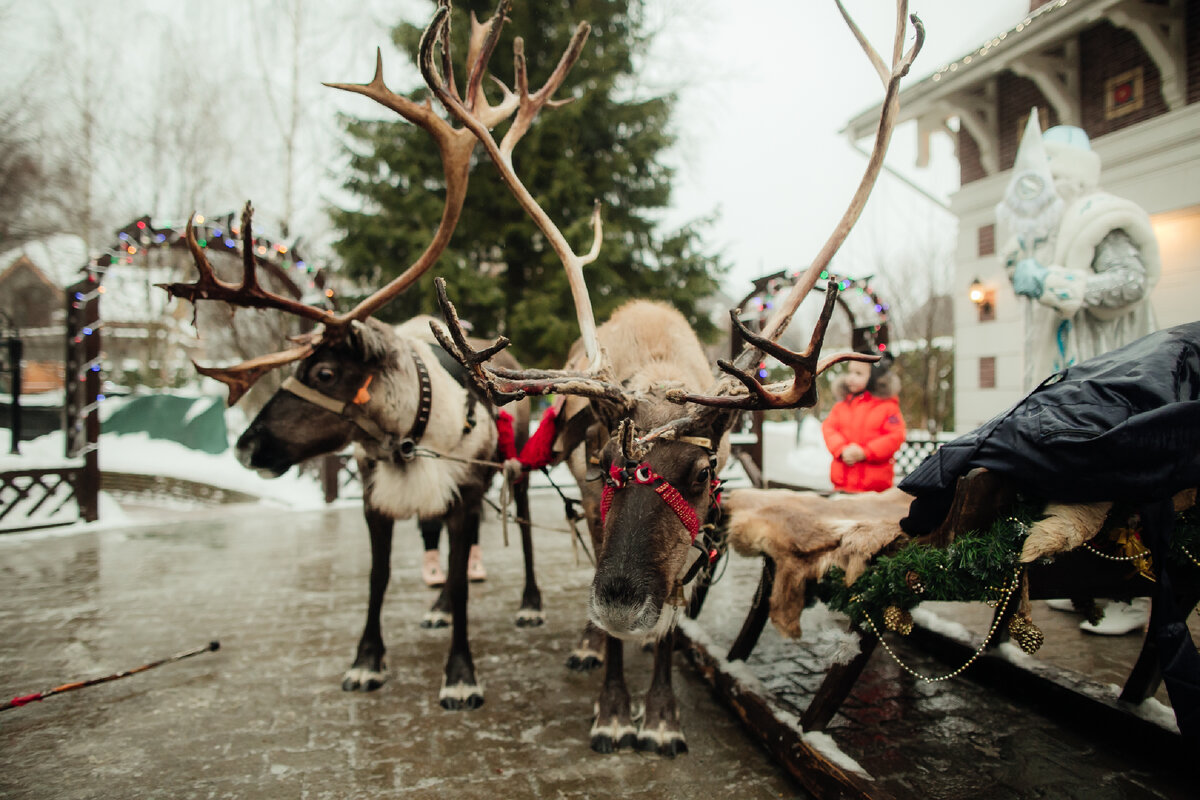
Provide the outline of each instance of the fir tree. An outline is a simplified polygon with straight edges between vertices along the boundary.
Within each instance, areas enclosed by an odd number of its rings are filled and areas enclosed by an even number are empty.
[[[592,238],[589,221],[594,199],[602,203],[604,241],[599,259],[584,269],[597,321],[603,321],[625,300],[636,297],[666,300],[681,310],[704,339],[717,333],[709,320],[696,310],[696,301],[714,292],[723,267],[716,256],[701,252],[697,224],[661,234],[649,215],[669,203],[672,172],[656,159],[674,141],[667,129],[674,97],[627,100],[636,60],[648,44],[640,26],[640,0],[559,0],[517,5],[489,66],[493,74],[512,85],[512,38],[524,36],[531,88],[540,87],[555,65],[578,22],[587,21],[593,27],[583,53],[555,98],[575,97],[566,107],[544,110],[513,156],[519,176],[578,252],[587,248]],[[479,146],[462,216],[452,241],[433,271],[447,279],[449,293],[463,319],[473,322],[477,336],[504,334],[514,341],[514,353],[529,366],[560,366],[578,330],[566,277],[556,256],[501,182],[493,166]],[[442,172],[435,149],[424,132],[404,122],[346,119],[351,173],[344,186],[363,200],[363,211],[333,210],[333,221],[345,235],[336,246],[349,276],[367,287],[378,287],[405,268],[427,244],[442,212]],[[452,31],[457,85],[464,86],[463,63],[470,10],[483,21],[495,10],[486,1],[463,0],[455,7]],[[402,319],[418,313],[437,313],[431,274],[382,313],[389,319]],[[421,27],[402,23],[392,32],[398,47],[415,59]],[[423,87],[411,96],[425,97]]]

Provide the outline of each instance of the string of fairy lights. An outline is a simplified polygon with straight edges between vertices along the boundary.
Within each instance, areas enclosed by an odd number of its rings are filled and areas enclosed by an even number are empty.
[[[136,220],[118,230],[115,241],[106,253],[90,259],[84,270],[85,280],[91,288],[84,291],[75,291],[71,301],[73,310],[78,311],[105,293],[104,278],[113,265],[134,266],[136,257],[161,248],[186,248],[187,221],[154,221],[148,216]],[[326,281],[324,268],[301,257],[296,245],[265,235],[255,235],[252,244],[259,261],[277,269],[299,288],[305,285],[311,290],[320,289],[331,303],[336,293]],[[195,216],[192,221],[199,248],[213,252],[222,252],[240,258],[242,245],[240,226],[234,212],[217,217]],[[86,383],[89,373],[100,373],[105,354],[101,352],[97,356],[82,362],[69,378],[78,383]],[[87,338],[100,333],[105,321],[99,319],[80,327],[73,338],[73,345],[82,346]],[[78,414],[79,421],[95,410],[107,398],[102,391],[90,402],[80,408]]]
[[[179,222],[164,221],[156,223],[146,216],[118,230],[114,252],[117,263],[133,265],[135,256],[157,248],[186,247],[186,220]],[[326,297],[333,297],[333,290],[324,286],[323,269],[300,255],[296,243],[289,244],[282,240],[260,234],[255,236],[252,243],[257,257],[289,274],[306,277],[308,289],[325,288]],[[230,212],[217,218],[197,214],[193,219],[193,227],[199,248],[215,252],[225,252],[235,256],[241,253],[241,230],[234,213]]]

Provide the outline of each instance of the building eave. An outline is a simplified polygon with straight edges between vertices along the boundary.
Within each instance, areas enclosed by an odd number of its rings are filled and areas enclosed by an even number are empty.
[[[975,88],[1030,53],[1045,49],[1065,40],[1104,17],[1105,13],[1124,0],[1056,0],[1028,14],[1006,31],[1002,32],[955,60],[943,65],[922,80],[901,90],[898,123],[918,119],[925,116],[956,93]],[[857,141],[874,135],[881,109],[881,104],[876,104],[849,120],[840,132],[852,141]]]

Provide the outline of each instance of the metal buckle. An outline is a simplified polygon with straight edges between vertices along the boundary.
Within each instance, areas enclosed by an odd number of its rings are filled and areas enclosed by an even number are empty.
[[[401,439],[395,449],[395,453],[405,462],[413,460],[416,455],[416,442],[410,437],[406,437]]]

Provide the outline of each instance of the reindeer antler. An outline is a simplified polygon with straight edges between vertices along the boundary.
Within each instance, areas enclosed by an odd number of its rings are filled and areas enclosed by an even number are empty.
[[[251,220],[253,212],[251,203],[247,202],[242,213],[243,274],[240,285],[226,282],[217,277],[196,238],[192,218],[188,220],[185,236],[187,244],[199,273],[199,278],[193,283],[157,284],[171,296],[185,299],[194,304],[199,300],[216,300],[239,306],[263,309],[273,308],[321,323],[331,323],[336,317],[327,311],[263,289],[257,280],[257,258],[255,254]]]
[[[583,274],[583,267],[598,258],[602,237],[602,226],[599,204],[595,205],[592,218],[593,241],[589,251],[581,255],[575,253],[559,229],[521,181],[512,163],[513,152],[542,109],[561,107],[571,99],[556,101],[552,98],[579,57],[591,27],[585,22],[579,24],[555,69],[541,88],[532,94],[529,89],[523,39],[514,39],[515,88],[518,101],[517,115],[499,145],[485,124],[446,87],[431,58],[422,59],[420,66],[427,85],[451,114],[479,139],[517,201],[541,231],[563,264],[572,293],[588,366],[585,372],[555,371],[506,371],[486,367],[483,363],[510,343],[502,337],[480,352],[470,348],[443,287],[439,287],[439,302],[450,329],[449,338],[434,325],[434,332],[445,347],[472,372],[497,403],[504,403],[529,394],[568,393],[616,400],[623,397],[620,388],[608,383],[604,356],[599,346],[591,304]],[[435,29],[446,24],[447,12],[440,6],[430,26]]]
[[[448,333],[439,326],[431,324],[431,329],[441,345],[471,372],[477,384],[484,389],[494,404],[501,405],[529,396],[555,393],[582,396],[608,401],[623,412],[630,407],[631,399],[623,388],[607,381],[592,372],[561,370],[510,369],[486,366],[486,362],[510,344],[510,340],[502,336],[491,345],[481,350],[474,350],[466,339],[454,306],[447,296],[444,279],[437,277],[435,281],[438,301],[443,311]]]
[[[811,390],[816,376],[835,363],[852,360],[875,361],[879,356],[847,353],[817,362],[837,291],[832,283],[827,290],[826,301],[807,350],[798,354],[776,344],[803,299],[810,292],[860,216],[881,169],[899,109],[899,82],[908,72],[924,41],[924,27],[917,15],[907,15],[907,0],[897,0],[897,23],[893,41],[892,68],[888,69],[880,55],[867,40],[839,0],[835,0],[840,12],[877,72],[885,88],[885,97],[871,155],[863,176],[844,214],[810,266],[766,324],[761,334],[752,334],[737,320],[740,310],[731,313],[747,344],[734,362],[718,362],[721,369],[747,389],[747,394],[731,394],[738,386],[729,378],[723,378],[712,395],[699,396],[677,392],[670,399],[720,409],[743,409],[760,410],[811,405],[816,399]],[[766,388],[749,371],[760,358],[760,352],[766,352],[794,370],[794,381]],[[669,436],[693,422],[689,416],[649,433],[645,439]],[[915,27],[915,41],[907,52],[903,51],[907,17]]]
[[[834,364],[846,361],[876,362],[880,356],[856,353],[841,353],[819,361],[824,336],[838,295],[836,285],[831,283],[826,291],[826,297],[822,311],[815,326],[807,349],[801,353],[796,353],[759,334],[752,332],[739,319],[740,309],[731,310],[730,315],[733,325],[748,343],[748,347],[755,347],[772,356],[794,371],[793,381],[765,386],[749,370],[739,369],[727,360],[721,359],[717,362],[719,368],[746,387],[748,394],[707,396],[695,395],[676,389],[667,391],[667,399],[677,403],[691,402],[713,408],[755,410],[809,406],[816,403],[814,384],[816,376]]]
[[[381,52],[377,49],[375,75],[367,84],[327,83],[330,87],[367,96],[429,133],[437,146],[443,166],[446,191],[442,216],[430,244],[408,269],[346,313],[340,315],[263,290],[258,283],[250,229],[251,206],[248,202],[243,217],[243,254],[245,266],[240,287],[218,280],[192,233],[191,221],[188,226],[188,243],[200,275],[195,283],[162,285],[170,294],[189,300],[219,300],[236,307],[273,308],[324,324],[324,330],[299,347],[256,358],[230,368],[196,368],[228,385],[230,406],[262,375],[273,368],[306,357],[321,342],[340,338],[354,321],[362,321],[410,287],[431,268],[446,247],[457,224],[465,199],[472,153],[477,140],[476,134],[465,128],[456,128],[435,113],[428,99],[420,104],[391,91],[383,81]],[[431,24],[423,34],[420,45],[419,62],[432,61],[434,48],[441,41],[443,62],[452,84],[442,90],[463,107],[471,109],[475,123],[487,131],[517,111],[520,99],[498,80],[504,99],[492,107],[481,89],[482,77],[499,37],[510,0],[502,0],[496,13],[486,23],[479,23],[472,13],[469,47],[467,96],[464,100],[453,87],[448,37],[442,37],[446,26]],[[448,18],[449,0],[441,0],[435,20]]]

